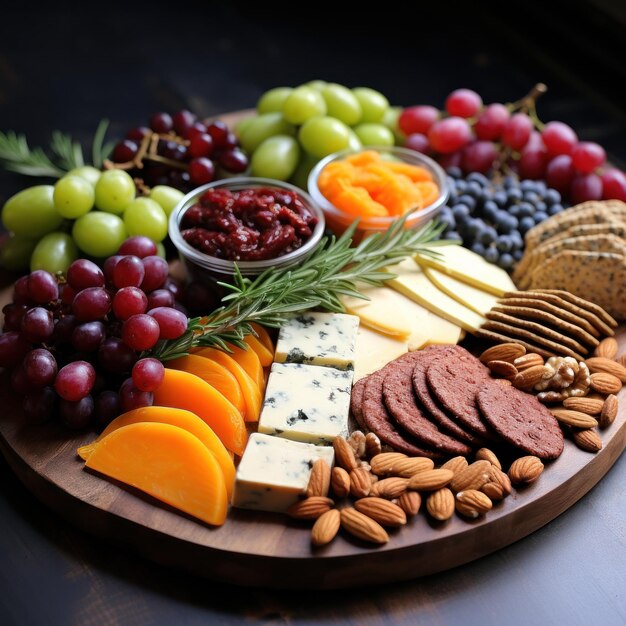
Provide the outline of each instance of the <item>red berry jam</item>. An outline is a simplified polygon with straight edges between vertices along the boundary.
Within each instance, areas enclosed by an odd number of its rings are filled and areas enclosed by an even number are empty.
[[[210,189],[201,196],[199,201],[185,212],[180,225],[182,236],[188,244],[205,254],[232,261],[254,261],[272,259],[285,255],[301,247],[310,238],[317,223],[317,218],[294,192],[276,188],[265,187],[236,191],[224,189]]]

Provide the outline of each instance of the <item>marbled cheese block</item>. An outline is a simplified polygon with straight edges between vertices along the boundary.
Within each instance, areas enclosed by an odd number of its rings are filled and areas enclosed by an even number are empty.
[[[334,460],[334,449],[330,446],[319,446],[292,441],[259,433],[253,433],[250,437],[237,471],[232,503],[235,507],[268,511],[284,512],[306,491],[313,462],[321,457],[332,467]]]
[[[294,363],[329,366],[341,369],[353,369],[354,365],[356,339],[359,322],[359,318],[354,315],[326,313],[320,312],[306,312],[294,316],[280,328],[275,355],[275,361],[281,363]]]
[[[259,432],[276,435],[280,437],[309,443],[320,444],[331,443],[337,435],[347,436],[350,395],[353,378],[353,371],[321,366],[286,363],[274,363],[271,368],[258,427]]]

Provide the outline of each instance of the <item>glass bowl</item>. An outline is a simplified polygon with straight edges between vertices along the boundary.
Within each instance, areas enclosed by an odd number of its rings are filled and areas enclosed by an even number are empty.
[[[216,282],[231,282],[234,275],[234,268],[236,263],[243,276],[253,278],[269,268],[283,269],[301,262],[313,251],[324,234],[325,226],[324,214],[307,193],[299,188],[287,183],[271,179],[240,176],[221,180],[206,184],[195,189],[182,198],[169,216],[169,236],[177,251],[190,280],[200,282],[210,287],[216,296],[222,297],[224,290]],[[299,248],[286,254],[271,259],[255,261],[231,261],[206,254],[187,243],[181,234],[180,225],[185,212],[196,203],[207,190],[215,188],[237,191],[246,189],[268,187],[295,192],[303,204],[317,217],[318,221],[310,238]]]
[[[428,206],[409,213],[406,220],[406,227],[415,229],[420,227],[436,216],[447,201],[449,194],[447,175],[441,166],[429,157],[413,150],[401,147],[390,147],[370,146],[359,149],[348,149],[329,155],[316,164],[309,174],[308,183],[308,191],[314,202],[320,206],[325,216],[327,226],[338,236],[358,218],[353,214],[346,213],[334,205],[322,194],[318,186],[318,178],[325,167],[330,163],[364,151],[374,150],[393,159],[399,160],[411,165],[421,166],[430,172],[439,188],[439,197]],[[377,232],[386,231],[397,216],[388,217],[361,217],[353,239],[357,241],[370,234]]]

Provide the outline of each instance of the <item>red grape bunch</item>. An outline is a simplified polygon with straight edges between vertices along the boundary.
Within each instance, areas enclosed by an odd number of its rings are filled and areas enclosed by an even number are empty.
[[[536,98],[547,90],[545,85],[538,84],[525,98],[511,104],[492,103],[485,106],[480,94],[468,89],[457,89],[447,96],[443,112],[428,104],[405,108],[398,120],[399,127],[406,136],[405,146],[433,157],[445,168],[458,167],[466,174],[473,172],[485,174],[498,170],[506,174],[516,173],[520,179],[545,180],[548,186],[559,191],[564,198],[575,204],[588,200],[617,199],[626,201],[626,174],[606,164],[606,151],[597,143],[580,140],[572,128],[561,121],[540,122],[536,110]]]
[[[168,263],[156,254],[156,245],[148,237],[138,236],[126,239],[116,255],[107,258],[102,269],[88,259],[78,259],[71,264],[63,280],[43,270],[38,270],[20,278],[15,282],[12,302],[4,307],[4,327],[0,339],[0,366],[11,370],[11,387],[23,400],[24,416],[32,423],[39,423],[56,414],[71,428],[83,428],[94,422],[103,426],[122,412],[153,404],[153,391],[162,383],[164,365],[155,358],[142,358],[142,353],[153,348],[158,341],[178,338],[187,331],[188,317],[174,298],[181,288],[168,277]]]

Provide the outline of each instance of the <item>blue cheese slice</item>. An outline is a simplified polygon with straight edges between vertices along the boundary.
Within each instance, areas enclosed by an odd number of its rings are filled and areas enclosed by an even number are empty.
[[[332,447],[325,447],[291,441],[254,432],[250,437],[237,470],[232,502],[233,506],[241,508],[279,512],[284,512],[305,492],[313,463],[318,459],[323,459],[332,467],[334,460],[334,451]]]
[[[291,318],[280,328],[275,355],[275,361],[281,363],[293,363],[328,366],[340,369],[353,369],[354,365],[356,339],[359,322],[359,318],[354,315],[314,312],[305,312]]]
[[[353,371],[320,366],[289,363],[273,363],[269,377],[258,427],[259,432],[270,434],[298,441],[317,444],[331,443],[336,436],[348,436],[348,419],[351,387],[353,379]]]

